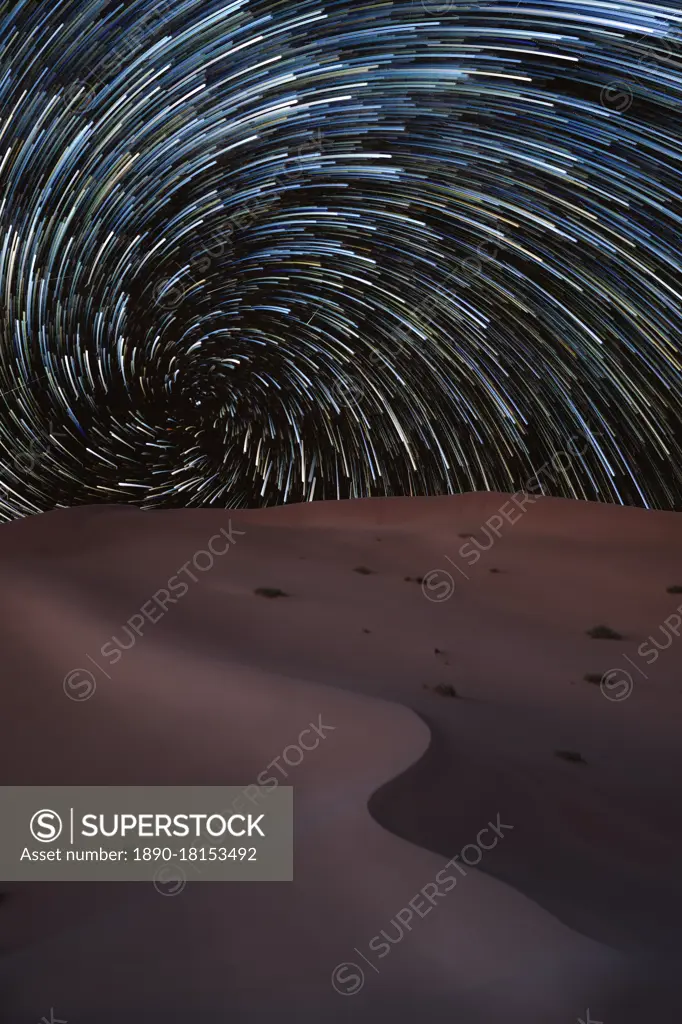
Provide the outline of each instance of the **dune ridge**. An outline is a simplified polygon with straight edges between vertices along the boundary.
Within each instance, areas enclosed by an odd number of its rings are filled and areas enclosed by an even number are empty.
[[[274,1020],[409,1020],[570,1024],[590,1010],[595,1021],[641,1024],[643,1013],[669,1024],[680,1020],[680,989],[675,976],[682,892],[676,875],[681,832],[674,813],[680,766],[680,650],[674,643],[649,667],[636,648],[680,601],[668,592],[682,547],[677,514],[541,498],[513,524],[507,521],[473,566],[458,553],[469,533],[487,543],[483,527],[510,496],[485,493],[425,499],[371,499],[254,510],[140,511],[122,506],[62,509],[6,525],[0,533],[4,608],[0,621],[5,659],[0,777],[7,784],[249,784],[318,715],[330,728],[325,740],[281,781],[294,784],[296,813],[295,882],[234,886],[191,881],[177,898],[164,898],[150,885],[0,885],[0,1000],[8,1020],[38,1019],[47,1014],[105,1024],[136,1015],[147,1021],[213,1020],[217,1013],[248,1023]],[[173,603],[112,666],[100,650],[218,530],[230,523],[243,535]],[[422,916],[416,914],[383,959],[368,944],[383,931],[397,937],[396,915],[498,814],[514,828]],[[627,700],[610,700],[583,676],[628,664],[635,683]],[[69,701],[61,684],[68,671],[87,664],[97,679],[91,700]],[[351,997],[334,990],[331,973],[342,962],[362,967],[364,985]],[[422,580],[447,571],[456,582],[445,600],[435,600]],[[619,631],[622,641],[592,640],[586,630],[602,621]],[[579,749],[586,764],[567,764],[554,755],[558,749]],[[438,683],[454,686],[458,699],[437,696]],[[254,591],[278,587],[286,596],[268,600]]]

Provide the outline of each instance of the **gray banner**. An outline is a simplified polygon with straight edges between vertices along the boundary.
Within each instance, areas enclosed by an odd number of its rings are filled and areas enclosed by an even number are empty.
[[[152,881],[162,893],[175,894],[189,881],[293,881],[293,791],[291,787],[189,787],[0,786],[0,881]]]

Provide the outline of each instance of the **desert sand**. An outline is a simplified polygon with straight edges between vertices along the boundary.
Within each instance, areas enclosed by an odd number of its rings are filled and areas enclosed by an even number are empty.
[[[491,536],[484,526],[510,496],[486,493],[452,497],[324,502],[260,510],[141,511],[117,505],[62,509],[7,524],[0,531],[2,661],[1,784],[164,784],[249,785],[312,721],[326,724],[325,739],[297,765],[285,768],[295,796],[294,883],[209,883],[192,879],[173,897],[148,884],[0,884],[0,1002],[2,1021],[139,1022],[414,1022],[478,1024],[678,1024],[682,1018],[681,915],[682,641],[659,630],[682,600],[666,588],[682,584],[682,519],[676,514],[542,497]],[[229,523],[243,534],[162,616],[112,666],[97,652],[209,539]],[[397,915],[489,822],[508,824],[503,838],[444,895],[402,929]],[[67,672],[90,664],[87,654],[102,663],[90,700],[69,700],[62,683]],[[667,645],[651,664],[637,650],[650,636]],[[612,689],[584,679],[610,669],[620,672]],[[603,623],[623,639],[593,639],[586,631]],[[383,931],[393,940],[382,958],[369,943]],[[267,598],[254,593],[260,587],[280,588],[286,596]],[[458,697],[440,696],[437,685],[453,687]],[[556,751],[575,751],[583,760],[564,760]]]

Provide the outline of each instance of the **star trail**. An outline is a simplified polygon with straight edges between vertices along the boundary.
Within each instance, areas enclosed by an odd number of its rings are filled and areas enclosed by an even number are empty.
[[[5,520],[62,505],[118,501],[143,507],[240,506],[359,496],[513,490],[577,436],[553,494],[666,509],[682,504],[680,301],[682,10],[650,3],[546,0],[495,3],[335,0],[133,0],[25,0],[0,6],[0,516]]]

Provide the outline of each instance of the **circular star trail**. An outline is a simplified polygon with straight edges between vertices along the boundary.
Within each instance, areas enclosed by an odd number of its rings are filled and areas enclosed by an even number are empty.
[[[559,495],[669,508],[682,503],[680,348],[682,13],[673,7],[631,2],[364,2],[360,0],[138,0],[124,4],[82,0],[0,2],[0,513],[5,520],[60,505],[115,501],[143,506],[240,506],[340,497],[516,489],[558,453],[565,453],[549,490]]]

